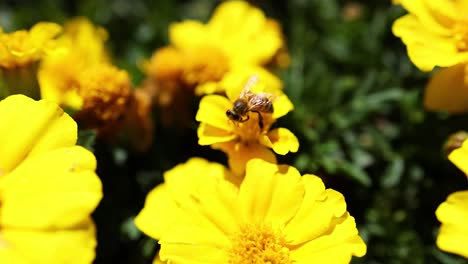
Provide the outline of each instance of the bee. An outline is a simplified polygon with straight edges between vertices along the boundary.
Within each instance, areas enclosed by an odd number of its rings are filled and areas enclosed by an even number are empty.
[[[232,109],[229,109],[225,112],[228,118],[233,121],[240,122],[244,122],[248,121],[250,117],[248,112],[253,112],[258,114],[258,121],[260,129],[264,128],[262,113],[273,113],[273,102],[276,97],[272,94],[264,92],[258,93],[254,93],[250,92],[251,87],[253,87],[258,81],[258,75],[252,75],[247,81],[238,99],[234,101]]]

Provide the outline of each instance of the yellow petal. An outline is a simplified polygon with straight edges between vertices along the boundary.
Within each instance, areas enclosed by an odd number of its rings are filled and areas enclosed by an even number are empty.
[[[223,47],[232,59],[232,64],[236,65],[257,64],[265,64],[270,60],[283,44],[280,29],[272,23],[268,23],[264,14],[261,10],[250,5],[244,1],[227,1],[218,6],[208,24],[210,31],[216,38],[219,42],[219,46]]]
[[[54,52],[43,58],[38,73],[38,78],[41,89],[41,94],[42,98],[47,99],[62,105],[78,110],[82,108],[83,102],[83,98],[78,92],[79,80],[78,80],[80,73],[96,63],[104,62],[109,60],[105,47],[105,42],[107,38],[107,32],[102,28],[95,26],[87,18],[79,17],[66,22],[64,29],[64,33],[59,39],[61,48],[59,52]]]
[[[468,140],[465,140],[460,148],[458,148],[454,150],[450,153],[448,157],[451,162],[453,163],[468,176]]]
[[[203,245],[191,244],[180,244],[172,243],[170,244],[162,244],[161,249],[159,253],[160,257],[163,262],[172,263],[197,264],[211,264],[228,263],[229,255],[228,257],[227,250],[222,249]]]
[[[300,174],[295,168],[287,166],[279,168],[276,164],[269,163],[259,159],[253,159],[247,163],[246,175],[240,187],[238,199],[240,219],[242,223],[271,223],[272,226],[281,227],[294,216],[299,207],[304,195],[304,187],[302,183]]]
[[[180,164],[168,171],[164,175],[165,181],[165,185],[167,185],[171,198],[175,200],[177,204],[191,203],[192,198],[195,197],[200,202],[206,194],[213,195],[212,191],[205,191],[206,188],[220,188],[225,191],[218,197],[220,200],[229,199],[230,192],[236,192],[232,190],[232,184],[220,185],[220,182],[224,182],[225,179],[229,180],[231,176],[227,168],[220,164],[214,162],[210,162],[201,158],[195,157],[189,159],[186,163]],[[208,200],[212,200],[215,198],[211,196]]]
[[[274,154],[271,150],[260,144],[255,143],[246,145],[238,142],[231,141],[229,142],[221,143],[217,143],[212,145],[213,148],[223,150],[228,156],[228,163],[231,170],[234,175],[238,177],[243,178],[245,171],[245,167],[248,161],[254,158],[259,158],[272,163],[276,163],[276,158]]]
[[[440,205],[436,211],[436,215],[438,219],[442,224],[440,228],[436,243],[438,247],[442,250],[460,255],[468,259],[468,228],[465,221],[468,219],[468,191],[459,191],[450,195],[445,202]]]
[[[266,146],[271,146],[275,152],[281,155],[285,155],[289,152],[297,152],[299,147],[299,143],[297,138],[292,132],[285,128],[278,128],[268,132],[268,137],[265,139],[268,139]]]
[[[428,71],[432,70],[435,66],[446,67],[450,67],[460,63],[466,62],[468,59],[468,52],[456,52],[456,50],[443,50],[438,48],[441,46],[435,47],[427,45],[421,45],[420,43],[416,43],[413,45],[408,45],[408,54],[412,62],[420,69],[424,71]],[[429,43],[433,43],[439,40],[429,39],[424,40]],[[445,40],[443,40],[438,43],[446,43],[448,47],[452,43],[449,43]]]
[[[174,223],[174,219],[180,218],[180,209],[172,198],[167,192],[167,185],[161,184],[151,191],[146,198],[145,204],[143,209],[136,217],[134,221],[136,226],[144,233],[153,238],[159,240],[162,236],[165,230],[166,230]]]
[[[346,205],[343,195],[333,190],[329,189],[325,190],[322,181],[317,177],[313,175],[304,175],[303,178],[306,190],[304,199],[300,208],[296,215],[286,227],[285,231],[292,244],[300,244],[314,239],[323,235],[331,228],[333,228],[332,221],[334,218],[339,217],[346,213]],[[308,232],[303,232],[304,228],[307,228]]]
[[[463,1],[439,0],[431,0],[429,1],[425,1],[428,10],[430,10],[433,18],[437,20],[440,25],[449,25],[452,20],[458,19],[463,16],[460,16],[461,10],[468,10],[468,9],[464,8],[462,3],[467,3]],[[407,0],[404,1],[407,2]]]
[[[429,28],[434,31],[438,34],[446,35],[450,34],[450,30],[444,26],[441,22],[446,22],[447,16],[444,20],[440,21],[438,20],[443,18],[441,11],[445,11],[444,13],[448,16],[450,12],[448,6],[452,6],[454,1],[448,1],[444,0],[442,1],[410,0],[399,0],[398,3],[402,5],[408,12],[414,15],[417,19],[421,21],[421,28]],[[452,12],[456,10],[451,9]],[[431,2],[431,4],[427,3]],[[452,16],[456,14],[452,14]]]
[[[63,112],[56,104],[42,100],[40,101],[35,101],[23,95],[13,95],[0,102],[0,152],[3,156],[0,160],[0,170],[7,173],[15,167],[26,158],[42,153],[55,148],[73,146],[77,138],[77,127],[73,119]]]
[[[171,43],[175,46],[179,48],[192,48],[202,46],[207,43],[210,43],[210,39],[207,33],[205,25],[198,21],[192,20],[185,20],[187,21],[176,23],[172,23],[169,27],[169,38]]]
[[[206,94],[222,93],[223,91],[218,82],[214,82],[208,81],[208,82],[198,85],[195,89],[195,94],[199,96]]]
[[[255,93],[264,92],[270,93],[274,95],[282,95],[282,90],[283,84],[281,80],[276,76],[269,71],[262,67],[253,65],[247,66],[242,64],[242,67],[235,67],[225,74],[219,84],[222,89],[226,91],[226,95],[231,101],[235,101],[239,96],[244,88],[248,79],[254,75],[258,76],[257,82],[251,87],[251,91]]]
[[[447,11],[454,14],[454,18],[455,17],[459,19],[463,19],[465,17],[464,16],[468,10],[468,2],[464,1],[456,1],[444,0],[440,0],[442,3],[443,4],[438,6],[439,8],[443,5],[444,5],[448,8],[451,8]],[[448,5],[445,3],[448,2],[447,1],[452,3]]]
[[[326,233],[319,237],[300,246],[291,252],[291,257],[294,263],[300,263],[304,264],[309,263],[329,263],[333,264],[346,263],[350,263],[352,255],[360,257],[366,254],[366,246],[362,239],[358,235],[354,219],[346,213],[343,217],[336,219],[333,223],[334,228],[331,229]]]
[[[468,57],[468,52],[459,53],[452,36],[448,35],[441,35],[429,28],[424,27],[416,17],[411,15],[405,15],[394,22],[392,29],[395,36],[401,37],[403,42],[407,45],[408,50],[408,54],[412,62],[420,69],[424,71],[430,71],[436,66],[448,67],[459,63]]]
[[[155,239],[160,239],[169,228],[180,219],[186,216],[184,211],[187,205],[193,204],[192,198],[196,196],[199,201],[203,195],[203,188],[214,188],[213,184],[217,183],[216,179],[230,179],[229,173],[223,165],[211,162],[201,158],[194,157],[164,173],[165,183],[158,186],[148,194],[144,207],[135,220],[135,222],[138,228]],[[210,214],[217,212],[218,210],[211,212],[209,210],[213,205],[208,205],[208,211],[203,218],[213,219]],[[225,192],[220,193],[220,199],[229,194],[225,188]],[[207,203],[214,202],[212,196]],[[213,191],[208,193],[212,195]]]
[[[245,1],[226,1],[218,6],[215,10],[208,24],[211,30],[221,36],[224,35],[233,37],[241,32],[247,34],[252,31],[255,32],[261,27],[265,20],[265,17],[261,10],[255,8]]]
[[[468,111],[468,86],[465,81],[466,69],[466,64],[460,64],[455,66],[443,69],[442,69],[434,74],[428,84],[425,91],[424,98],[424,105],[427,110],[434,111],[446,111],[452,113],[462,113]]]
[[[60,230],[39,230],[17,229],[2,228],[2,236],[7,242],[7,248],[0,248],[0,260],[4,263],[18,263],[16,262],[3,262],[3,256],[13,255],[24,260],[22,263],[49,264],[60,264],[64,263],[75,264],[81,264],[92,263],[95,255],[94,251],[96,246],[95,233],[95,226],[89,218],[85,223],[72,229]]]
[[[272,117],[276,119],[277,119],[285,115],[294,109],[294,105],[293,104],[287,96],[283,93],[284,94],[279,95],[273,103],[274,111]]]
[[[20,252],[14,251],[8,248],[4,248],[0,246],[0,259],[2,263],[24,264],[27,264],[32,263],[25,258],[24,259],[22,252]]]
[[[276,23],[270,23],[264,20],[261,25],[263,26],[255,32],[252,32],[247,39],[237,41],[236,45],[233,45],[232,54],[234,54],[232,62],[233,66],[238,66],[248,64],[264,65],[269,63],[278,52],[284,43],[280,30]]]
[[[271,198],[270,196],[271,203],[265,218],[265,222],[271,223],[272,226],[283,227],[297,212],[304,197],[305,189],[299,171],[291,166],[280,166],[279,170],[276,174],[267,179],[275,182]],[[245,175],[248,177],[253,178],[253,181],[260,181],[259,174],[262,174],[262,168],[266,162],[262,160],[253,160],[248,163],[247,172],[250,176]],[[253,162],[252,167],[256,168],[253,172],[248,170],[252,168],[248,165]],[[250,188],[255,188],[254,186],[250,186]],[[266,196],[265,199],[269,199]]]
[[[57,35],[62,31],[62,27],[59,25],[54,23],[48,22],[40,22],[36,24],[30,29],[30,36],[31,40],[35,42],[36,46],[40,46],[45,44],[46,41],[48,41]]]
[[[228,170],[222,165],[214,162],[210,162],[202,158],[196,157],[192,157],[186,162],[178,165],[164,173],[165,184],[168,186],[171,197],[180,203],[184,196],[195,193],[204,182],[210,180],[224,178],[228,179],[230,176]],[[185,184],[181,184],[182,181]]]
[[[162,261],[160,258],[159,254],[158,254],[153,261],[153,264],[163,264],[167,263],[166,261]]]
[[[263,222],[268,212],[271,202],[271,198],[273,194],[276,182],[274,181],[275,175],[278,170],[277,165],[256,159],[254,159],[247,164],[246,173],[244,180],[240,186],[238,199],[240,218],[242,222],[255,224]]]
[[[199,109],[196,115],[196,120],[200,122],[208,124],[214,127],[228,131],[233,131],[232,123],[226,115],[226,111],[232,108],[232,103],[225,97],[217,95],[209,95],[203,97],[200,102]]]
[[[102,196],[102,188],[100,180],[94,172],[96,165],[96,161],[92,153],[82,147],[77,146],[73,147],[58,149],[27,159],[13,171],[5,176],[1,185],[2,203],[0,225],[7,228],[11,227],[31,229],[40,228],[62,228],[71,227],[83,223],[96,207]]]
[[[211,145],[215,143],[227,142],[233,140],[237,137],[234,133],[209,125],[206,123],[201,123],[197,131],[198,137],[199,138],[198,143],[201,145]]]
[[[236,204],[237,192],[237,188],[232,184],[222,178],[218,177],[218,179],[212,178],[214,179],[205,181],[201,184],[196,196],[199,202],[198,206],[202,214],[206,217],[228,237],[238,230],[237,218],[238,214]]]
[[[211,247],[222,248],[228,247],[231,242],[224,232],[224,230],[219,229],[210,219],[198,211],[199,208],[195,206],[193,207],[185,202],[181,211],[182,213],[178,219],[171,219],[174,223],[164,232],[159,242],[162,246],[162,248],[169,244],[186,244],[203,245]],[[161,257],[163,260],[163,256],[161,253]]]
[[[38,71],[38,80],[40,85],[41,93],[41,98],[49,100],[58,104],[67,106],[73,109],[78,110],[82,108],[83,102],[83,98],[79,96],[77,88],[70,85],[68,86],[65,92],[63,88],[64,80],[66,74],[62,74],[58,75],[56,70],[51,67],[56,67],[55,65],[46,67],[47,63],[52,65],[52,56],[48,56],[47,58],[42,61],[41,67]],[[60,64],[67,64],[71,61],[67,61],[65,62],[57,62],[58,66],[64,66]]]

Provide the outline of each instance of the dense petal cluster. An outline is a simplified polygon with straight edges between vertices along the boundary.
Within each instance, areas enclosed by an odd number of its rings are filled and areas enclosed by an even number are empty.
[[[227,82],[226,89],[227,97],[219,95],[207,95],[202,98],[200,104],[196,117],[197,121],[201,122],[198,131],[199,145],[211,145],[213,148],[221,150],[228,154],[228,160],[232,171],[237,175],[243,175],[246,162],[252,158],[260,158],[272,162],[276,162],[275,155],[270,149],[279,154],[284,155],[290,152],[295,152],[299,149],[299,144],[297,139],[292,132],[285,128],[278,128],[270,129],[275,120],[285,115],[293,109],[293,105],[284,93],[277,87],[278,80],[275,78],[270,78],[266,75],[261,74],[258,83],[250,89],[255,93],[266,92],[276,97],[273,99],[273,113],[263,113],[247,112],[248,120],[241,122],[230,120],[226,114],[227,110],[232,109],[234,101],[236,101],[241,93],[243,85],[237,82],[229,83],[229,78]],[[239,76],[232,79],[235,80],[243,80]]]
[[[21,30],[6,34],[0,26],[0,68],[7,69],[12,69],[22,67],[37,61],[41,59],[45,54],[55,49],[57,45],[55,38],[61,31],[63,29],[58,24],[46,22],[40,22],[33,26],[29,31],[25,30]]]
[[[346,206],[343,196],[334,190],[326,189],[320,179],[313,175],[301,176],[295,168],[284,165],[272,164],[259,159],[253,159],[248,163],[245,179],[239,184],[228,180],[223,168],[213,164],[190,161],[184,165],[180,165],[165,175],[165,183],[155,188],[147,198],[144,209],[136,219],[137,226],[146,233],[159,240],[161,247],[160,255],[161,260],[177,263],[307,263],[348,263],[352,256],[363,256],[366,252],[366,246],[358,234],[354,220],[346,210]],[[208,169],[210,173],[199,174]]]
[[[91,263],[94,258],[94,250],[96,246],[95,228],[90,216],[102,197],[101,182],[95,173],[96,163],[94,155],[85,149],[75,145],[77,137],[76,123],[55,104],[47,101],[35,101],[22,95],[13,95],[0,102],[0,167],[0,263]]]
[[[81,72],[79,78],[79,89],[78,93],[83,100],[83,104],[80,111],[76,114],[76,119],[83,122],[87,127],[94,128],[100,128],[101,133],[105,133],[116,126],[120,124],[126,110],[130,99],[131,85],[130,78],[127,72],[119,69],[109,64],[104,63],[93,65]]]
[[[133,134],[144,137],[144,143],[138,144],[138,149],[145,149],[151,143],[152,137],[148,135],[152,130],[152,124],[149,118],[150,109],[145,96],[150,98],[143,92],[133,93],[131,80],[127,72],[112,65],[105,47],[105,42],[108,36],[106,31],[102,28],[94,25],[88,20],[80,17],[72,20],[65,24],[64,33],[58,40],[62,48],[61,52],[48,55],[43,59],[38,72],[38,76],[42,97],[77,111],[75,117],[84,127],[98,130],[100,138],[113,138],[118,131],[130,124],[134,127],[132,134],[129,138],[134,143]]]
[[[68,22],[64,26],[64,32],[58,40],[63,48],[61,51],[47,56],[43,59],[38,74],[38,78],[40,83],[42,98],[48,99],[58,103],[58,104],[78,109],[82,107],[84,98],[79,94],[80,88],[80,82],[79,78],[81,73],[90,67],[108,61],[108,57],[104,45],[107,38],[107,33],[103,28],[97,27],[88,20],[84,18],[78,18]]]

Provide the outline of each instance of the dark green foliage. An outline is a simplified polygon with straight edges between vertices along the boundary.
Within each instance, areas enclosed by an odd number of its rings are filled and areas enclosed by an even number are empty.
[[[313,173],[320,176],[328,186],[345,194],[349,210],[356,219],[360,232],[368,245],[368,254],[362,259],[353,259],[353,263],[467,263],[460,258],[440,251],[434,245],[439,224],[434,213],[438,205],[451,193],[468,187],[464,175],[446,160],[442,152],[442,146],[448,135],[465,128],[468,120],[465,116],[453,116],[425,112],[422,105],[424,87],[429,75],[418,71],[408,59],[404,45],[390,33],[392,22],[406,12],[388,1],[355,1],[361,9],[360,15],[352,19],[346,18],[343,11],[350,1],[321,0],[259,1],[253,2],[282,23],[293,62],[288,69],[278,72],[285,84],[285,90],[295,105],[296,110],[279,120],[279,124],[292,130],[300,139],[299,153],[279,157],[281,162],[295,165],[302,173]],[[97,223],[99,240],[96,263],[150,263],[158,248],[157,243],[137,230],[132,220],[143,206],[145,196],[154,186],[162,181],[162,172],[192,156],[202,156],[214,161],[226,162],[223,154],[197,145],[195,120],[190,129],[185,131],[173,131],[157,126],[154,144],[148,154],[129,152],[125,146],[110,146],[99,141],[93,146],[94,135],[82,130],[79,143],[95,151],[98,161],[98,172],[104,184],[104,199],[94,215]],[[185,1],[114,0],[110,1],[23,1],[5,1],[0,6],[0,24],[8,30],[26,28],[38,21],[48,20],[60,23],[76,15],[86,16],[109,31],[109,47],[114,57],[114,62],[129,71],[136,85],[144,78],[137,64],[142,58],[148,58],[155,49],[167,43],[167,30],[170,22],[190,18],[206,21],[218,1],[199,0]]]

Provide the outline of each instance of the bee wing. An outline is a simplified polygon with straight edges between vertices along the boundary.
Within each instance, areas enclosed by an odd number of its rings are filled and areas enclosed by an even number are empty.
[[[263,111],[260,109],[265,109],[265,106],[269,104],[273,103],[273,101],[278,96],[272,95],[274,94],[267,93],[261,92],[263,93],[253,94],[254,95],[249,98],[249,110],[252,111]]]
[[[279,97],[279,95],[275,95],[267,92],[259,92],[261,93],[257,93],[257,97],[265,98],[272,102],[272,103],[276,101]]]
[[[245,97],[251,93],[250,91],[253,86],[257,84],[259,78],[258,74],[253,74],[253,75],[249,77],[244,86],[242,92],[241,90],[240,98],[241,98]]]

